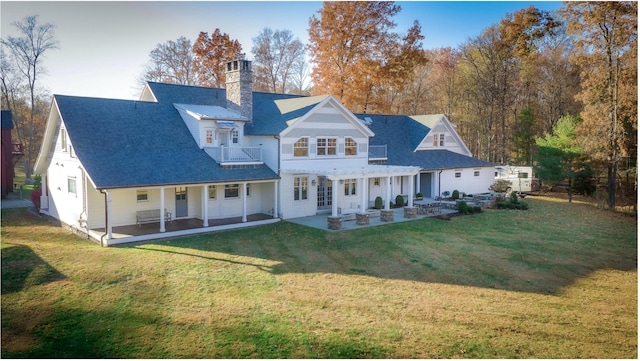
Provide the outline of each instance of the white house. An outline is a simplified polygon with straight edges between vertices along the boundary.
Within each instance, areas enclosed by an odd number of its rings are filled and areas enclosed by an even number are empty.
[[[493,164],[474,159],[444,115],[418,117],[353,114],[331,95],[311,97],[254,92],[251,88],[251,63],[245,59],[227,63],[227,89],[219,89],[148,82],[139,101],[55,95],[35,171],[43,176],[42,212],[106,245],[261,224],[326,212],[335,220],[349,211],[364,215],[377,196],[381,196],[387,209],[397,194],[404,194],[410,206],[417,191],[432,197],[454,189],[470,193],[484,192],[493,181]],[[146,234],[128,236],[117,233],[117,228],[132,226],[147,230]],[[173,229],[177,220],[197,225],[187,229]]]

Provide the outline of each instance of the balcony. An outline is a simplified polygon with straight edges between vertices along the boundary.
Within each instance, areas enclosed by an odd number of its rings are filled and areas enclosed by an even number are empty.
[[[205,152],[211,156],[216,162],[222,165],[242,165],[263,164],[262,155],[262,147],[226,147],[206,147]]]
[[[370,161],[376,161],[387,160],[387,146],[386,144],[384,145],[369,145],[368,152],[368,157]]]

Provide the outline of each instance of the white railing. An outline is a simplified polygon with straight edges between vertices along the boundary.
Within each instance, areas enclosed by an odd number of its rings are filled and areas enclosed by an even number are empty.
[[[222,164],[225,163],[251,163],[262,162],[262,147],[208,147],[204,150],[217,162]]]
[[[386,144],[384,145],[369,145],[368,152],[368,156],[370,160],[380,160],[387,159],[387,146]]]

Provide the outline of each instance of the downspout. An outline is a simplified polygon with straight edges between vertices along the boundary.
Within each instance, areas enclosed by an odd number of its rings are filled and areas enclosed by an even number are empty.
[[[277,160],[277,174],[280,179],[282,179],[281,174],[281,139],[280,135],[274,135],[274,137],[277,141],[278,145]],[[274,213],[277,217],[281,218],[281,216],[278,211],[279,210],[275,208]],[[279,208],[283,206],[281,206],[281,201],[277,199],[277,204]],[[275,196],[278,197],[283,193],[279,191]],[[280,185],[279,183],[278,186]]]
[[[108,234],[108,214],[107,197],[107,193],[102,189],[101,189],[98,191],[104,195],[105,202],[105,233],[101,236],[100,241],[101,246],[105,247],[104,246],[104,239]]]

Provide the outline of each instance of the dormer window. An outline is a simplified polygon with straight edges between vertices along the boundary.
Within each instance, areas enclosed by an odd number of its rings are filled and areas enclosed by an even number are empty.
[[[214,136],[214,129],[212,128],[206,128],[205,131],[205,142],[207,145],[211,145],[213,144]]]
[[[437,134],[433,134],[433,146],[435,147],[439,146],[444,147],[445,145],[445,134],[443,133],[435,133]]]
[[[345,155],[348,156],[353,156],[357,155],[357,142],[352,138],[349,137],[345,138]]]
[[[233,144],[238,144],[239,140],[239,133],[237,129],[232,129],[230,133],[231,135],[231,139]]]
[[[294,143],[294,157],[307,157],[308,155],[308,138],[304,137],[303,137]]]

